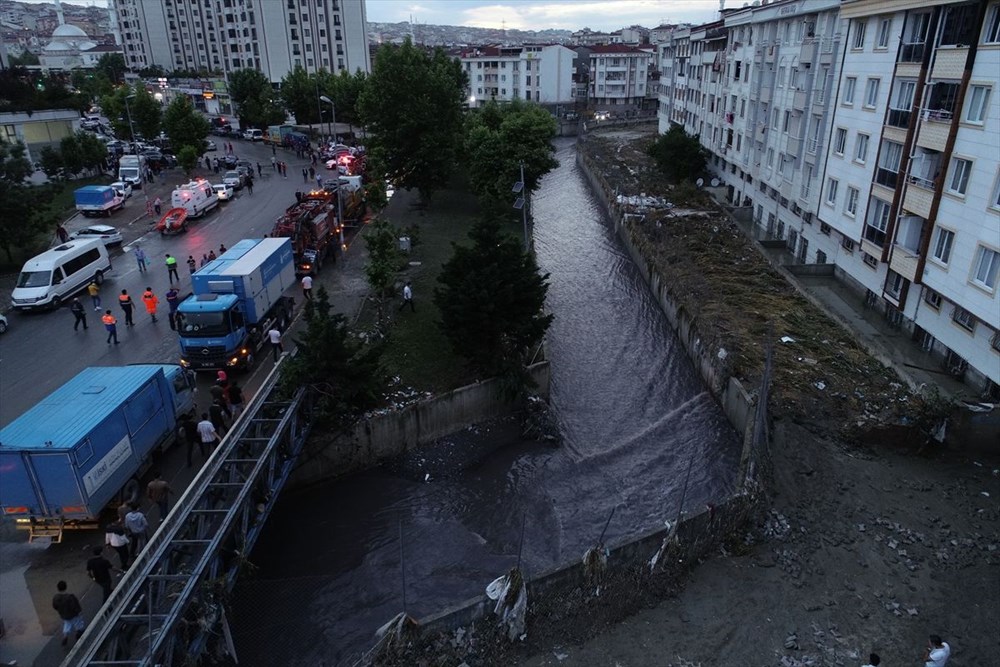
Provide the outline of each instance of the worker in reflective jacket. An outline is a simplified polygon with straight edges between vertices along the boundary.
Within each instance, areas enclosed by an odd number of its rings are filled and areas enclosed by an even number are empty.
[[[117,336],[117,320],[113,315],[111,310],[109,308],[102,317],[102,320],[108,333],[107,344],[111,345],[113,339],[115,345],[119,344]]]
[[[148,314],[150,315],[153,322],[157,322],[156,311],[159,301],[157,296],[152,291],[150,287],[147,287],[141,298],[143,301]]]

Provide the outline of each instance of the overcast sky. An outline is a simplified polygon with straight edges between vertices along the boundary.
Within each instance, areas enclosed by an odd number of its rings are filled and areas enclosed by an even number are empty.
[[[680,22],[702,23],[716,19],[719,5],[718,0],[366,0],[368,20],[379,22],[397,22],[412,19],[418,23],[445,25],[461,25],[498,28],[504,25],[508,28],[538,30],[548,28],[575,30],[585,27],[595,30],[608,31],[635,24],[653,27],[665,22],[675,23]],[[70,4],[107,6],[107,0],[77,0]],[[728,6],[742,6],[742,0],[728,0]],[[283,0],[261,0],[265,2],[280,2]],[[24,0],[30,2],[43,2],[47,0]]]

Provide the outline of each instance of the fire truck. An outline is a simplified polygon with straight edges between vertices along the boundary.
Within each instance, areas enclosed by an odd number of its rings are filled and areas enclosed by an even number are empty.
[[[296,273],[297,277],[317,274],[330,253],[331,246],[335,245],[341,229],[337,217],[336,194],[323,190],[318,190],[299,195],[297,203],[289,207],[273,226],[271,237],[291,238]]]

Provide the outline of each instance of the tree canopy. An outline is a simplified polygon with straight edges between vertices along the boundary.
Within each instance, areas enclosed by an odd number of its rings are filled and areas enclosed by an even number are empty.
[[[346,319],[342,314],[332,313],[327,290],[320,285],[313,299],[306,302],[304,311],[305,329],[296,339],[297,354],[287,361],[281,379],[282,385],[291,392],[303,386],[315,390],[317,415],[321,421],[334,424],[344,424],[355,414],[376,404],[382,383],[378,360],[381,348],[363,344],[349,333]]]
[[[553,317],[542,312],[548,287],[548,274],[540,275],[534,256],[523,251],[520,241],[502,233],[497,221],[485,221],[475,224],[469,235],[473,242],[471,247],[455,245],[453,256],[444,266],[438,280],[440,286],[434,290],[434,301],[440,312],[443,331],[458,354],[468,360],[473,367],[484,375],[526,379],[524,372],[526,354],[541,341]]]
[[[229,89],[231,98],[235,105],[241,127],[246,128],[254,127],[261,128],[280,123],[285,119],[285,112],[275,100],[276,95],[270,82],[264,74],[254,69],[240,69],[229,75]]]
[[[520,180],[520,163],[524,164],[526,186],[529,192],[535,191],[542,176],[559,165],[553,155],[554,149],[551,142],[556,133],[556,123],[552,115],[536,104],[516,100],[503,106],[494,101],[468,115],[466,126],[464,159],[472,188],[485,204],[494,206],[499,210],[511,210],[511,189],[514,183]]]
[[[103,74],[112,84],[117,84],[123,81],[125,72],[127,71],[126,62],[123,53],[106,53],[99,58],[94,68],[95,73]]]
[[[180,160],[180,152],[185,147],[190,147],[195,153],[196,158],[204,152],[205,139],[209,135],[211,128],[209,121],[200,113],[196,111],[188,95],[181,95],[173,99],[164,112],[163,121],[163,127],[171,142],[171,146]]]
[[[365,275],[369,285],[373,291],[377,309],[377,321],[382,322],[384,315],[384,303],[387,290],[392,284],[399,268],[400,254],[397,244],[398,232],[385,218],[378,218],[365,228],[365,240],[368,252],[368,261],[364,267]]]
[[[648,149],[649,155],[653,157],[661,171],[673,182],[677,183],[683,180],[692,180],[704,171],[707,161],[707,152],[701,145],[697,135],[688,135],[683,128],[677,125],[672,125],[668,132],[660,136]]]
[[[133,139],[129,121],[129,113],[137,135],[149,140],[157,138],[161,130],[162,116],[162,107],[146,89],[142,83],[138,83],[133,87],[124,86],[116,89],[111,95],[107,95],[101,99],[102,110],[111,123],[116,136]],[[130,95],[134,95],[134,99],[126,100]]]
[[[13,249],[23,247],[30,247],[40,234],[51,232],[59,220],[56,214],[47,207],[39,205],[37,194],[31,187],[24,185],[24,180],[32,171],[31,165],[25,156],[25,146],[20,142],[12,144],[0,141],[0,210],[4,211],[0,218],[0,246],[5,252],[9,262],[13,262]]]
[[[285,106],[295,117],[297,122],[301,124],[310,124],[318,122],[320,105],[319,79],[325,70],[315,74],[310,74],[300,66],[296,66],[283,78],[281,83],[280,94]]]
[[[425,202],[447,183],[454,169],[462,135],[462,107],[465,96],[465,76],[458,61],[451,58],[438,48],[432,56],[414,46],[408,38],[401,46],[383,46],[377,53],[372,73],[367,80],[357,102],[360,119],[371,135],[368,141],[369,151],[386,170],[386,176],[401,188],[417,188]]]

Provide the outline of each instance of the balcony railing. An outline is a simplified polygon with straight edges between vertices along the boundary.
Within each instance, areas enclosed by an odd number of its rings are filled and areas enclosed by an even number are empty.
[[[950,122],[953,116],[952,110],[942,108],[932,109],[926,108],[921,110],[921,117],[923,121],[940,122]]]
[[[910,109],[900,109],[890,108],[888,114],[887,125],[898,128],[908,128],[912,112]]]
[[[910,174],[908,178],[908,182],[913,185],[930,190],[934,190],[935,186],[935,182],[934,179],[928,177],[915,174]]]
[[[875,182],[889,188],[895,189],[898,181],[898,172],[881,167],[876,170],[875,178]]]
[[[808,153],[813,154],[817,154],[819,146],[820,141],[818,137],[813,137],[808,140],[807,149]]]
[[[925,45],[922,41],[917,43],[904,43],[901,47],[899,55],[898,62],[915,63],[920,63],[923,59],[925,49]]]

